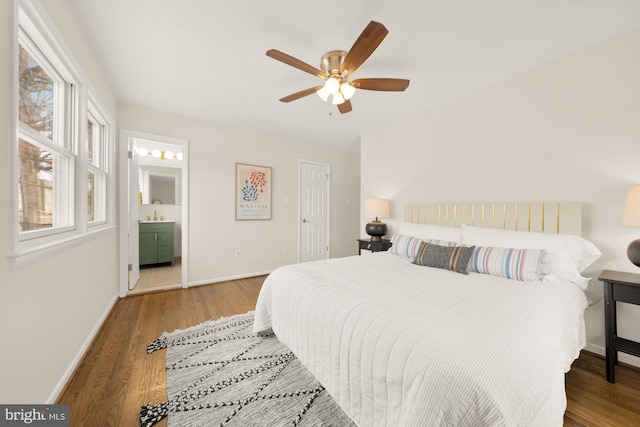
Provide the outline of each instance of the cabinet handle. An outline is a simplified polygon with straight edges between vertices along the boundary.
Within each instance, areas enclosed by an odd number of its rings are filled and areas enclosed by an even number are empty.
[[[155,234],[155,239],[156,243],[158,239],[158,236],[156,232]]]

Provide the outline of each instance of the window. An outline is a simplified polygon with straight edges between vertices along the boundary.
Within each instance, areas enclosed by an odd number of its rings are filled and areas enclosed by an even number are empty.
[[[26,35],[21,33],[19,40],[19,59],[18,70],[19,84],[18,115],[19,119],[17,140],[19,157],[18,202],[18,228],[21,239],[29,239],[43,234],[42,230],[66,229],[73,226],[73,209],[68,209],[73,203],[74,196],[71,179],[74,169],[75,157],[71,150],[72,146],[69,122],[71,118],[74,86],[63,79],[47,59]]]
[[[91,224],[105,223],[106,217],[107,193],[106,191],[108,175],[107,162],[107,145],[108,137],[105,122],[98,113],[92,102],[89,102],[87,126],[86,153],[88,166],[87,179],[87,221]]]
[[[17,56],[17,118],[15,146],[14,217],[14,241],[11,257],[15,259],[28,254],[47,249],[106,228],[113,223],[114,181],[112,162],[114,140],[111,134],[111,121],[101,108],[96,98],[90,93],[72,56],[51,35],[37,11],[28,1],[18,7],[19,18]]]

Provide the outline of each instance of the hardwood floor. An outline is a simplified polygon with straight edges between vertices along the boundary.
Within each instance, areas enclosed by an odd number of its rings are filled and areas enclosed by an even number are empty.
[[[208,320],[247,312],[254,309],[264,276],[183,289],[131,296],[117,301],[113,309],[56,403],[70,404],[70,427],[112,426],[117,427],[139,426],[138,415],[142,405],[148,403],[159,403],[167,400],[165,385],[165,351],[146,354],[146,346],[166,331],[170,332],[176,329],[184,329]],[[168,422],[164,419],[157,426],[166,427]]]
[[[605,361],[603,357],[583,350],[579,359],[574,362],[570,371],[565,377],[568,404],[565,414],[565,426],[640,426],[640,368],[621,363],[615,368],[616,384],[607,383],[605,376]]]
[[[70,404],[70,426],[75,427],[102,426],[127,427],[139,426],[138,416],[141,404],[158,403],[167,400],[165,388],[165,353],[161,351],[150,354],[146,354],[146,346],[164,332],[187,328],[207,320],[254,310],[258,294],[265,276],[190,288],[132,296],[119,300],[60,396],[57,403]],[[640,369],[622,364],[616,368],[616,384],[609,384],[605,379],[603,358],[584,351],[566,376],[568,406],[565,415],[565,426],[629,426],[640,425]],[[166,418],[156,425],[167,427]]]

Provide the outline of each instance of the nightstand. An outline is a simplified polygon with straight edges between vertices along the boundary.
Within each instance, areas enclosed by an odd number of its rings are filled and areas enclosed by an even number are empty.
[[[361,250],[364,249],[373,252],[387,251],[392,245],[390,240],[386,239],[382,239],[381,241],[372,241],[368,239],[357,239],[359,246],[359,255],[361,255]]]
[[[617,336],[617,318],[616,301],[640,305],[640,274],[627,273],[607,270],[603,270],[598,279],[604,282],[605,324],[606,358],[606,373],[607,381],[611,383],[615,383],[615,366],[618,361],[618,350],[635,356],[640,357],[640,343],[626,339]]]

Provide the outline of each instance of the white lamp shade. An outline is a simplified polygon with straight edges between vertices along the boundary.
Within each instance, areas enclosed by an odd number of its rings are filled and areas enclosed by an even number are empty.
[[[340,83],[337,78],[333,77],[331,77],[326,80],[324,87],[327,91],[328,93],[333,95],[334,94],[338,92],[340,87]]]
[[[629,188],[626,199],[623,217],[623,224],[629,226],[640,227],[640,185],[634,185]]]
[[[329,96],[329,92],[327,91],[326,87],[323,86],[322,88],[316,91],[316,92],[321,99],[326,102]]]
[[[351,84],[347,82],[343,82],[340,87],[340,90],[345,100],[349,100],[354,94],[355,93],[355,89]]]
[[[364,206],[364,213],[365,217],[376,218],[390,218],[389,201],[386,199],[378,199],[366,199]]]
[[[332,100],[332,104],[335,105],[339,105],[345,102],[345,100],[341,93],[340,92],[336,92],[338,93],[333,94]]]

